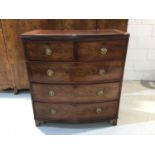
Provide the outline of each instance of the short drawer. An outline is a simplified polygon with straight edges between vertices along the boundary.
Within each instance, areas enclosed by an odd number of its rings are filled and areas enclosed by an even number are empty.
[[[100,82],[117,80],[121,80],[121,77],[123,69],[123,61],[103,61],[105,62],[85,63],[74,63],[70,62],[66,63],[40,63],[29,62],[27,65],[28,67],[28,71],[30,76],[30,80],[34,82],[49,82],[47,83],[54,82],[62,83],[64,82],[68,82],[72,83],[77,82],[81,83],[92,82]]]
[[[32,60],[45,61],[69,61],[73,60],[73,42],[69,41],[52,41],[48,42],[40,41],[31,41],[26,44],[26,55],[28,60]]]
[[[97,61],[108,60],[119,59],[123,59],[125,57],[126,49],[126,40],[110,40],[106,41],[87,41],[79,42],[78,55],[80,61]]]
[[[49,102],[91,102],[100,102],[109,100],[113,100],[118,99],[119,95],[119,91],[120,83],[106,83],[102,84],[98,84],[82,85],[62,85],[44,84],[31,84],[32,88],[32,93],[34,101]]]
[[[56,104],[42,103],[38,102],[34,102],[35,114],[35,119],[41,120],[56,121],[78,122],[83,121],[96,121],[115,118],[117,114],[117,106],[118,106],[117,102],[113,102],[95,103],[77,104],[66,104],[62,103]]]

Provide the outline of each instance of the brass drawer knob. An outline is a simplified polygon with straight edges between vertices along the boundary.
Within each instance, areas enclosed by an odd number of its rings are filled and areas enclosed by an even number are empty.
[[[54,75],[54,71],[52,69],[48,69],[47,72],[48,77],[49,76],[53,76]]]
[[[96,110],[96,113],[101,113],[102,112],[102,108],[98,107]]]
[[[45,47],[45,54],[48,56],[52,55],[52,49],[50,47],[46,46]]]
[[[100,51],[101,54],[104,55],[106,54],[108,50],[106,49],[108,48],[101,48]]]
[[[104,94],[104,91],[102,90],[98,90],[96,94],[98,95],[96,96],[100,96]]]
[[[54,115],[58,112],[54,109],[51,109],[50,111],[52,115]]]
[[[104,69],[100,69],[98,73],[100,75],[104,75],[106,71]]]
[[[49,92],[49,96],[53,97],[54,95],[55,97],[55,94],[53,90],[50,90]]]

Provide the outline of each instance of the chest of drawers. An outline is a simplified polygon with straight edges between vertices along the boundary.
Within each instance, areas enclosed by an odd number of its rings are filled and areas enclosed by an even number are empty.
[[[117,123],[119,106],[124,67],[127,49],[129,34],[118,30],[36,30],[28,32],[21,35],[25,50],[25,56],[31,89],[34,117],[37,126],[44,122],[86,122],[109,121],[115,126]]]

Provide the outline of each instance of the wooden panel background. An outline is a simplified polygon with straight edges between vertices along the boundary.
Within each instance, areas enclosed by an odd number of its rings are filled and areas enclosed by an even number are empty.
[[[117,29],[125,31],[127,31],[127,28],[128,20],[116,19],[111,19],[103,20],[99,19],[101,20],[97,20],[97,29]]]
[[[5,42],[3,36],[3,32],[1,28],[1,21],[0,24],[0,59],[1,57],[0,62],[0,87],[1,89],[12,88],[14,87],[13,83],[15,83],[11,80],[13,80],[12,78],[12,74],[11,67],[8,60],[6,47],[5,46]]]
[[[96,20],[92,19],[80,19],[74,20],[70,19],[66,20],[60,20],[62,19],[56,20],[56,19],[54,20],[47,20],[49,21],[49,25],[50,29],[96,29]]]
[[[0,54],[2,61],[6,61],[1,65],[0,72],[0,89],[10,88],[14,88],[15,92],[20,89],[27,89],[29,88],[28,79],[25,62],[22,42],[20,38],[20,34],[27,31],[34,29],[110,29],[110,28],[123,30],[126,31],[127,29],[127,24],[128,20],[126,19],[94,19],[48,19],[44,20],[40,19],[34,20],[30,20],[26,19],[22,20],[16,19],[12,20],[8,19],[2,19],[0,25]]]
[[[19,89],[25,89],[29,88],[28,78],[27,74],[26,67],[24,59],[24,55],[22,42],[20,38],[20,34],[27,31],[34,29],[38,29],[42,28],[43,29],[47,29],[48,23],[48,21],[44,20],[2,20],[2,27],[4,34],[4,38],[6,45],[7,53],[9,61],[11,65],[11,67],[13,74],[14,82],[14,86],[15,92]]]

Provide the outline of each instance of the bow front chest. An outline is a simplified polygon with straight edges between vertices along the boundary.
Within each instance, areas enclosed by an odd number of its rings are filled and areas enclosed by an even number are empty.
[[[37,126],[44,122],[86,122],[109,121],[116,126],[117,122],[119,106],[124,67],[127,49],[129,34],[118,30],[34,30],[21,35],[24,44],[26,61],[30,84],[34,116]]]

